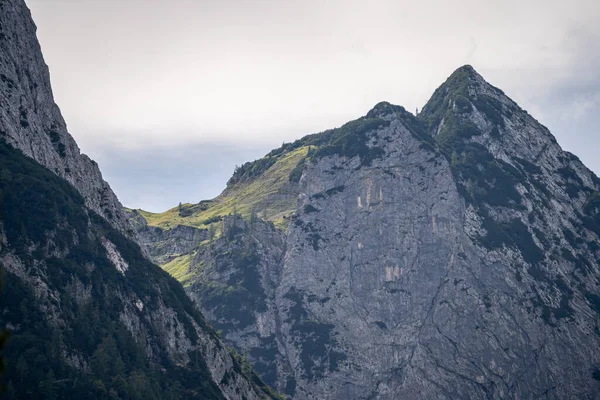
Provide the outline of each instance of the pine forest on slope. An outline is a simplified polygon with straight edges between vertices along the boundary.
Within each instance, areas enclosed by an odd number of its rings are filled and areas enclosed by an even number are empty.
[[[23,0],[0,0],[0,264],[3,275],[3,288],[0,292],[0,329],[10,333],[1,351],[6,365],[0,383],[0,399],[265,399],[281,397],[260,380],[243,357],[226,347],[177,282],[148,259],[136,241],[137,236],[110,186],[103,180],[97,164],[80,152],[54,102],[47,67],[43,59],[29,10]]]

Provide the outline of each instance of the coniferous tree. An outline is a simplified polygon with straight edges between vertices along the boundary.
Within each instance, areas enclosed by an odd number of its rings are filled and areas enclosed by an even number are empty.
[[[459,162],[458,157],[458,153],[457,155],[456,151],[453,151],[451,157],[451,162],[452,166],[457,166]]]

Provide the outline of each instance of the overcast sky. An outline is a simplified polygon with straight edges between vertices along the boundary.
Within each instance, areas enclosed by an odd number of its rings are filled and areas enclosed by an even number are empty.
[[[181,202],[197,202],[219,194],[236,165],[260,157],[273,148],[304,135],[335,127],[365,114],[377,102],[385,100],[412,110],[422,107],[437,86],[460,65],[472,64],[488,81],[502,89],[554,133],[562,147],[576,154],[598,174],[600,170],[600,7],[597,0],[419,0],[371,0],[26,0],[38,27],[38,36],[50,70],[55,96],[71,131],[83,151],[95,159],[124,205],[161,212]]]

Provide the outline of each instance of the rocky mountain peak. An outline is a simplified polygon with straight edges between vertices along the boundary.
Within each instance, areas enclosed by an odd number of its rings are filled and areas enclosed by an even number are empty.
[[[404,107],[392,104],[386,101],[382,101],[375,105],[366,115],[367,118],[381,118],[386,119],[395,116],[398,112],[405,113],[406,111]]]
[[[295,182],[284,195],[298,199],[291,215],[281,221],[287,232],[257,220],[241,229],[225,229],[221,236],[181,255],[164,267],[178,272],[192,297],[233,346],[245,352],[264,378],[294,399],[423,398],[593,398],[600,388],[599,315],[600,206],[599,179],[574,156],[562,150],[548,130],[468,65],[458,68],[435,92],[418,117],[389,102],[378,103],[365,116],[332,130],[304,137],[243,168],[249,183],[275,172],[288,154],[295,154],[290,180]],[[162,251],[168,232],[147,244]],[[167,238],[170,248],[191,244]],[[265,197],[273,204],[280,197]],[[212,204],[207,212],[220,212]],[[177,222],[194,224],[192,219]]]
[[[481,131],[498,133],[500,128],[504,127],[505,123],[504,119],[510,117],[513,110],[518,109],[517,105],[500,90],[490,84],[469,65],[457,69],[448,78],[434,93],[423,109],[419,116],[423,120],[433,136],[459,128],[461,136],[474,136],[476,128]]]
[[[434,93],[418,117],[427,134],[435,140],[439,149],[449,157],[455,153],[459,155],[468,152],[486,155],[518,168],[520,160],[536,163],[550,171],[565,167],[564,163],[569,156],[560,147],[555,138],[546,127],[541,124],[502,91],[488,82],[470,66],[463,66],[455,71]],[[590,184],[590,178],[581,177]]]

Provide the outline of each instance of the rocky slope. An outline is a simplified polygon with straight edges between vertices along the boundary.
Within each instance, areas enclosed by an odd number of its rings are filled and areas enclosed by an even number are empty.
[[[150,226],[139,212],[135,210],[127,210],[130,220],[136,231],[139,243],[148,249],[150,256],[158,263],[162,265],[169,263],[175,256],[192,252],[204,241],[209,239],[209,233],[207,229],[200,229],[184,225],[178,225],[171,229],[166,230],[156,227]]]
[[[1,0],[0,5],[0,105],[0,137],[24,153],[69,182],[81,193],[90,209],[103,217],[123,233],[130,236],[133,232],[120,203],[108,184],[103,179],[97,164],[80,151],[73,137],[69,134],[64,120],[53,98],[48,68],[44,61],[36,35],[36,27],[23,0]]]
[[[8,330],[11,336],[1,354],[7,365],[0,383],[0,397],[10,399],[48,398],[133,399],[264,399],[279,397],[257,377],[244,359],[226,347],[186,295],[180,284],[146,258],[138,244],[131,239],[135,234],[124,211],[94,162],[80,153],[52,99],[48,71],[42,57],[29,11],[22,0],[0,0],[0,261],[4,286],[0,293],[0,330]]]
[[[4,142],[0,141],[0,260],[5,276],[5,289],[2,293],[0,326],[10,331],[11,336],[3,353],[8,366],[2,382],[8,388],[4,395],[9,399],[52,398],[205,399],[260,399],[277,397],[253,373],[243,361],[224,346],[176,281],[146,259],[138,246],[85,206],[84,200],[72,186]]]
[[[306,146],[310,149],[289,179],[297,179],[297,207],[284,230],[250,215],[224,217],[216,239],[204,241],[186,259],[185,273],[188,292],[229,342],[244,352],[266,380],[296,399],[499,398],[600,399],[600,180],[574,156],[562,150],[550,132],[499,90],[486,82],[474,69],[467,65],[455,71],[437,91],[417,117],[390,103],[380,103],[364,117],[340,128],[304,138],[273,152],[279,156]]]

